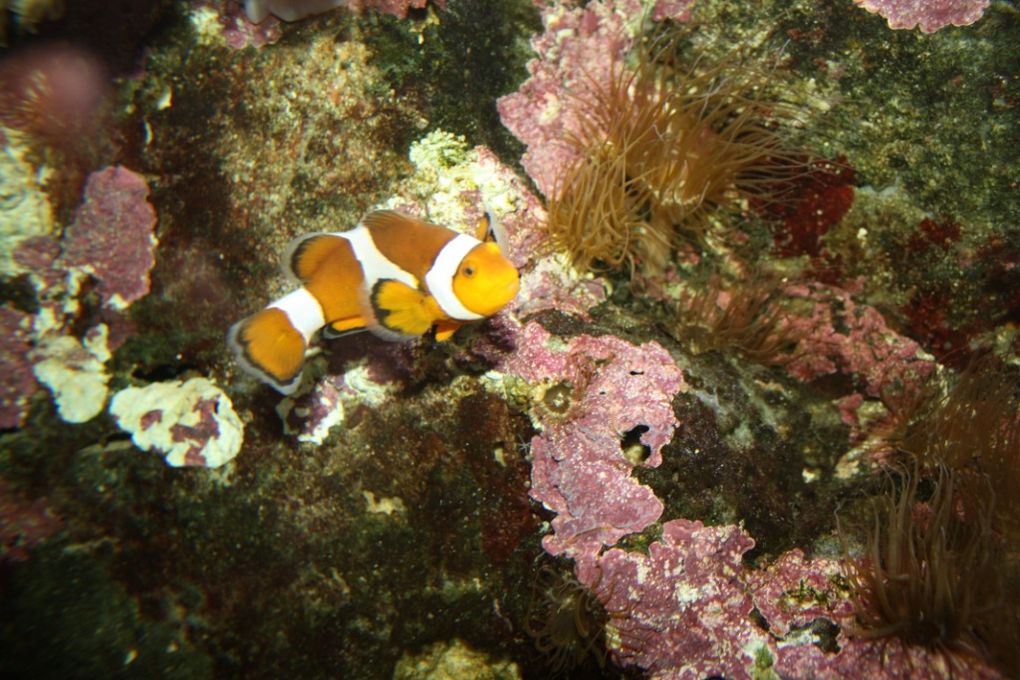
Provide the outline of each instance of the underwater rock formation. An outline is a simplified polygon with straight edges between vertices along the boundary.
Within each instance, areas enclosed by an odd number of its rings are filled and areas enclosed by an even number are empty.
[[[6,313],[7,323],[14,323],[14,315],[22,316],[16,328],[12,327],[8,342],[12,368],[4,377],[3,403],[5,412],[23,414],[27,398],[35,389],[18,368],[30,364],[37,380],[51,389],[61,417],[71,423],[84,423],[99,414],[105,405],[109,378],[104,365],[131,332],[126,310],[149,291],[149,273],[154,264],[156,214],[148,199],[149,188],[142,176],[120,166],[98,170],[88,176],[84,198],[61,241],[46,235],[17,234],[11,239],[13,266],[25,273],[35,306],[31,315],[11,310]]]
[[[218,36],[232,49],[238,50],[248,47],[258,48],[276,43],[282,36],[279,20],[274,16],[267,16],[257,23],[251,22],[241,3],[230,1],[222,2],[215,0],[194,0],[191,4],[191,19],[197,30],[210,37]]]
[[[71,335],[49,334],[42,336],[32,354],[33,369],[36,379],[51,391],[61,419],[70,423],[85,423],[101,413],[106,402],[110,377],[104,368],[111,355],[108,343],[108,327],[101,324],[90,330],[87,336],[81,340]]]
[[[6,142],[0,152],[0,194],[4,199],[0,206],[0,236],[5,246],[0,252],[0,274],[15,275],[31,269],[15,262],[14,253],[21,242],[34,237],[49,236],[55,228],[52,207],[43,189],[44,183],[37,175],[28,159],[29,149],[26,145]],[[6,141],[0,129],[0,142]]]
[[[851,376],[867,396],[875,398],[891,392],[910,393],[932,372],[934,365],[917,343],[889,329],[885,320],[875,308],[855,304],[850,294],[841,289],[819,285],[791,287],[786,291],[792,306],[807,301],[813,305],[807,314],[792,312],[783,316],[781,333],[797,341],[782,362],[791,375],[806,382],[837,372]]]
[[[192,20],[200,32],[219,34],[231,49],[242,49],[249,46],[257,48],[276,43],[282,37],[281,22],[295,22],[305,18],[343,7],[356,12],[373,11],[404,19],[412,9],[422,10],[429,4],[427,0],[191,0]],[[445,8],[445,3],[441,1],[432,3],[439,9]]]
[[[895,31],[851,2],[691,0],[362,2],[295,21],[250,22],[240,1],[183,0],[142,39],[146,49],[112,83],[110,139],[100,161],[75,167],[18,128],[0,135],[0,332],[0,558],[5,596],[0,603],[0,666],[11,676],[392,678],[441,676],[655,678],[1002,677],[982,654],[950,659],[922,636],[877,638],[862,634],[861,623],[882,624],[847,575],[893,573],[891,558],[869,573],[869,534],[853,530],[883,488],[884,466],[914,439],[955,437],[965,465],[974,465],[962,419],[992,433],[987,402],[945,392],[969,354],[991,349],[1013,371],[1019,350],[1013,137],[1017,132],[1016,17],[1006,3],[989,3],[978,26],[936,32]],[[662,66],[676,76],[726,61],[762,70],[752,104],[726,89],[733,116],[777,106],[796,115],[760,118],[796,136],[796,171],[780,201],[735,194],[705,220],[697,238],[680,229],[660,272],[578,273],[548,230],[547,200],[578,156],[579,106],[614,65],[624,76],[663,43]],[[500,247],[521,274],[520,294],[499,315],[462,328],[447,342],[386,343],[366,333],[310,342],[302,388],[286,399],[239,373],[223,342],[228,324],[285,291],[277,261],[298,234],[344,230],[375,209],[394,209],[467,233],[487,214]],[[925,527],[931,477],[908,489],[897,509]],[[918,393],[938,401],[941,424],[918,414]],[[729,114],[701,129],[708,150]],[[1012,384],[985,397],[1010,405]],[[59,28],[77,28],[71,5]]]
[[[0,563],[27,561],[32,551],[63,528],[64,522],[51,509],[47,498],[41,497],[29,500],[22,496],[10,482],[0,478]]]

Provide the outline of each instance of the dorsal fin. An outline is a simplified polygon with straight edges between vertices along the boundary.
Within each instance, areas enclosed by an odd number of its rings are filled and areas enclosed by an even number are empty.
[[[344,240],[334,235],[326,233],[314,233],[304,235],[295,239],[288,245],[283,258],[283,268],[285,273],[293,279],[303,284],[307,284],[325,260],[335,253],[337,249],[343,247]]]
[[[370,229],[381,228],[405,228],[409,226],[427,224],[423,221],[413,217],[391,210],[377,210],[365,215],[361,222],[364,226]]]
[[[435,258],[445,244],[457,236],[457,232],[450,229],[391,211],[376,211],[368,215],[362,220],[362,224],[371,236],[374,248],[390,263],[420,281],[432,267]],[[366,275],[370,280],[372,275]]]

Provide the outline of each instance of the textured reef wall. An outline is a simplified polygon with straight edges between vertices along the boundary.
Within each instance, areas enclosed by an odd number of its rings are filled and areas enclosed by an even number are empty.
[[[1018,678],[1020,571],[1014,548],[1020,525],[1020,244],[1018,201],[1020,17],[1015,3],[689,0],[256,2],[177,0],[123,8],[115,21],[98,3],[0,3],[0,201],[0,675],[13,677],[590,678]],[[429,337],[393,344],[366,333],[312,341],[299,390],[285,397],[241,370],[224,340],[231,324],[291,290],[279,261],[295,236],[348,229],[372,209],[392,209],[468,233],[488,213],[503,252],[520,272],[520,292],[507,308],[440,343]]]

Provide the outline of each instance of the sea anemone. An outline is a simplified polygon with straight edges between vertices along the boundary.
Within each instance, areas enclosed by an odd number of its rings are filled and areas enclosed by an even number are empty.
[[[932,384],[914,408],[914,414],[891,439],[898,449],[917,456],[925,467],[931,468],[943,464],[959,470],[970,469],[987,476],[997,500],[997,522],[1009,524],[1008,531],[1020,537],[1020,372],[1007,366],[992,353],[975,358],[944,393],[938,384]]]
[[[889,474],[885,495],[878,500],[866,546],[865,559],[849,571],[849,581],[856,595],[858,635],[870,638],[897,637],[905,643],[958,654],[984,655],[985,649],[985,630],[990,612],[1004,613],[1002,578],[995,565],[1002,559],[1003,545],[992,529],[994,502],[987,478],[961,472],[940,464],[931,476],[923,477],[918,464],[899,466]]]
[[[933,381],[924,397],[913,400],[898,432],[888,438],[892,459],[884,495],[879,498],[866,543],[865,561],[849,561],[849,579],[855,593],[860,636],[899,639],[907,644],[920,645],[942,652],[952,666],[968,656],[985,657],[1013,676],[1020,676],[1020,614],[1015,605],[1020,598],[1020,513],[1020,380],[1010,368],[991,354],[972,362],[946,393]]]
[[[59,169],[47,179],[47,191],[58,214],[66,218],[80,199],[84,178],[112,154],[112,146],[109,105],[111,90],[107,71],[102,61],[90,52],[70,45],[47,44],[26,49],[0,62],[0,139],[14,131],[32,151],[31,158]]]
[[[552,243],[566,251],[579,269],[641,265],[643,272],[659,272],[668,261],[678,234],[701,240],[709,230],[714,209],[748,199],[761,206],[780,199],[806,167],[806,155],[788,148],[785,130],[792,116],[788,106],[756,98],[772,74],[743,63],[708,65],[700,62],[684,69],[673,60],[678,40],[657,40],[632,70],[616,61],[606,82],[590,82],[585,93],[574,98],[580,130],[567,140],[576,148],[578,160],[565,172],[549,199],[549,232]]]
[[[604,668],[607,658],[605,627],[609,617],[598,598],[570,573],[545,565],[539,571],[525,621],[525,630],[533,640],[536,648],[549,659],[549,664],[555,673],[561,674],[585,665],[594,663],[600,668]]]
[[[110,91],[107,74],[101,62],[88,52],[68,46],[47,45],[22,52],[0,63],[0,124],[21,131],[43,146],[76,153],[82,150],[83,140],[89,139],[101,123]]]
[[[698,354],[710,351],[737,351],[752,361],[767,365],[785,365],[798,357],[797,344],[803,337],[804,331],[793,328],[783,322],[789,312],[782,306],[783,288],[778,282],[760,278],[738,285],[729,287],[722,285],[718,278],[713,278],[706,287],[697,293],[681,295],[677,308],[677,324],[674,336],[691,343]]]

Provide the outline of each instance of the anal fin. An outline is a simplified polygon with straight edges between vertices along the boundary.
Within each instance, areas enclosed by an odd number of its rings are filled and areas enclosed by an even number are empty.
[[[367,325],[364,319],[359,316],[349,318],[336,320],[323,327],[322,333],[325,338],[333,339],[367,330]]]

